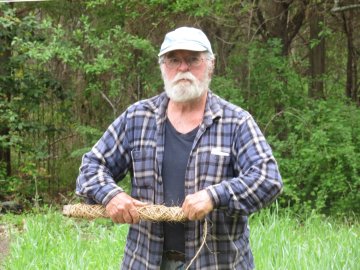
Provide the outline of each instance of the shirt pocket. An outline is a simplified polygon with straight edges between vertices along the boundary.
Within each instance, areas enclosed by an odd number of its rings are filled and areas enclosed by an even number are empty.
[[[133,167],[132,191],[131,196],[139,200],[149,202],[153,202],[154,198],[155,174],[156,159],[155,158],[155,149],[143,149],[139,150],[135,150],[131,152]]]
[[[217,184],[224,180],[226,180],[232,176],[231,155],[218,155],[207,152],[201,154],[199,158],[199,168],[201,183],[201,188],[205,188],[208,186]]]

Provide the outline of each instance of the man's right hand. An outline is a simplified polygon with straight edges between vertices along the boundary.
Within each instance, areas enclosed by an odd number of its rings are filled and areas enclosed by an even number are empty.
[[[121,192],[111,199],[106,206],[106,211],[109,216],[113,222],[118,223],[137,224],[140,220],[139,215],[136,207],[144,206],[148,204],[134,199],[124,192]]]

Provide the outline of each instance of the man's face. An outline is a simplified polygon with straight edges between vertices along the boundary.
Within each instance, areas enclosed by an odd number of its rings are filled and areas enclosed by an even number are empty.
[[[178,50],[170,52],[166,55],[162,64],[161,65],[161,70],[167,95],[172,100],[176,102],[184,102],[193,100],[198,98],[207,91],[211,80],[210,75],[210,64],[210,60],[206,59],[204,53],[191,51]]]

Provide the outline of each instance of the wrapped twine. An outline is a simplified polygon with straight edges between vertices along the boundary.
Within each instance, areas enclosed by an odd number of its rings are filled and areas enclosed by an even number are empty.
[[[148,205],[146,206],[136,207],[141,220],[153,222],[183,222],[188,221],[180,207],[168,207],[161,205]],[[105,207],[101,205],[92,205],[84,204],[78,203],[80,204],[68,205],[64,205],[63,210],[63,215],[71,217],[91,219],[102,218],[109,218],[109,216],[107,215]],[[203,236],[202,242],[195,255],[190,262],[186,269],[188,270],[194,261],[195,261],[206,242],[207,228],[207,220],[204,221]]]
[[[168,207],[161,205],[147,205],[145,206],[137,207],[138,214],[141,220],[155,222],[183,222],[187,220],[181,208],[179,207]],[[80,204],[68,205],[63,206],[63,214],[66,216],[73,217],[90,219],[101,218],[109,218],[109,216],[107,215],[105,207],[101,205],[92,205],[84,204],[78,203]]]

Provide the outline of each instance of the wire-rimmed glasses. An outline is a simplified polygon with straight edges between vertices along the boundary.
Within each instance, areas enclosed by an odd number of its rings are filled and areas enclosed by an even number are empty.
[[[191,67],[199,67],[203,61],[204,59],[200,56],[190,56],[185,58],[175,57],[168,57],[164,58],[163,63],[170,69],[174,69],[179,68],[184,61],[188,65],[189,69]]]

